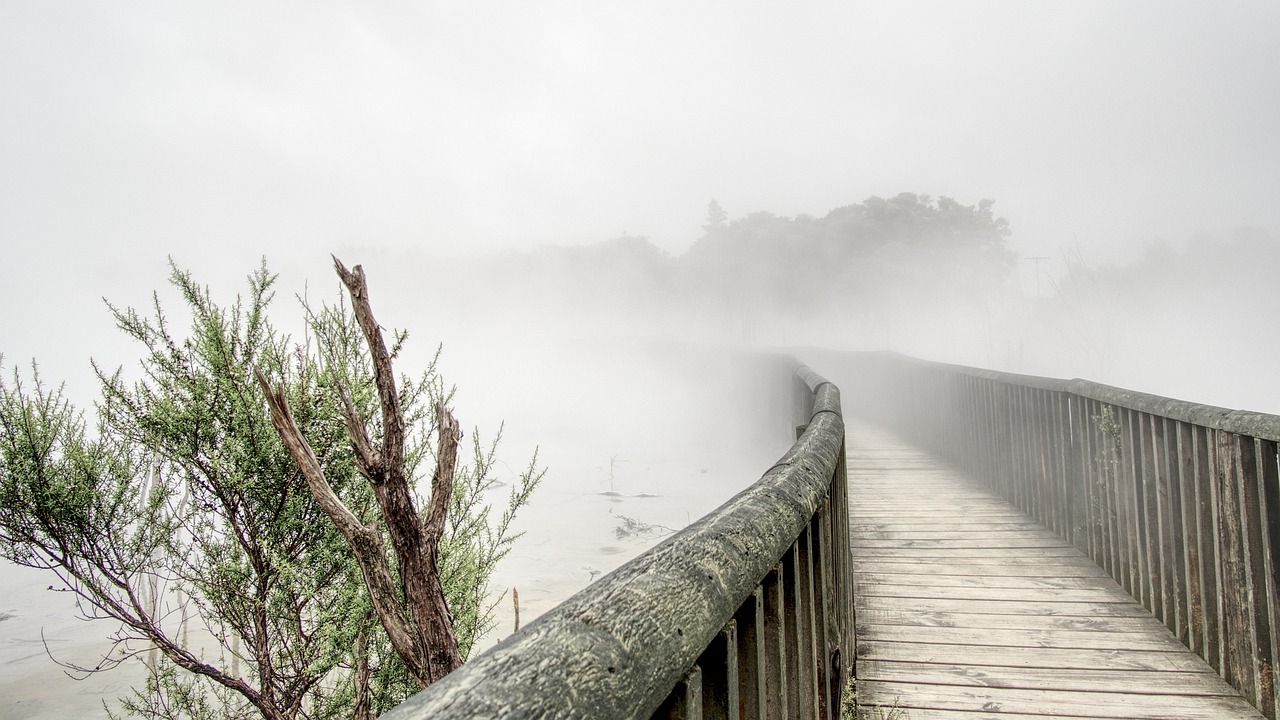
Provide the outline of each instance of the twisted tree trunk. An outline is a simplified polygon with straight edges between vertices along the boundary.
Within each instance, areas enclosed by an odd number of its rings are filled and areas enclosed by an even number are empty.
[[[381,411],[383,436],[380,446],[373,443],[364,419],[355,408],[346,389],[340,388],[344,419],[361,472],[371,485],[399,571],[399,593],[378,528],[362,524],[331,488],[314,453],[295,422],[281,386],[271,385],[260,371],[256,375],[269,404],[273,425],[302,471],[313,498],[347,540],[361,570],[373,606],[393,645],[420,686],[426,687],[463,663],[439,574],[439,543],[444,531],[453,484],[460,430],[458,422],[443,404],[436,405],[438,445],[429,504],[424,521],[414,506],[405,464],[404,425],[391,359],[371,308],[364,273],[359,264],[350,271],[334,257],[335,269],[349,292],[356,318],[369,349]]]

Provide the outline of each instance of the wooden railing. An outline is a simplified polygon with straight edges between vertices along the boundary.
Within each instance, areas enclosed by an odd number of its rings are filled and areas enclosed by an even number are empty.
[[[806,368],[791,364],[797,389],[794,403],[803,432],[792,447],[759,481],[692,525],[596,582],[384,716],[390,720],[499,717],[560,718],[838,718],[842,689],[850,674],[854,648],[843,421],[838,389]]]
[[[1064,381],[925,362],[887,353],[848,353],[831,360],[850,376],[841,379],[852,408],[871,416],[979,478],[1090,556],[1270,719],[1280,718],[1276,673],[1280,659],[1280,417],[1199,405],[1078,380]]]

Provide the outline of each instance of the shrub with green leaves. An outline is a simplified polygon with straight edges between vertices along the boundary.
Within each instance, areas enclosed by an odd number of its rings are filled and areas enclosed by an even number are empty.
[[[306,481],[275,430],[255,370],[276,379],[335,493],[361,521],[377,529],[382,521],[370,485],[361,475],[344,415],[344,394],[378,437],[377,393],[368,357],[345,297],[316,310],[302,305],[308,322],[307,340],[297,344],[274,328],[268,316],[276,280],[264,264],[249,276],[248,294],[223,307],[186,272],[173,267],[171,279],[191,317],[186,335],[178,335],[157,298],[148,313],[108,306],[117,326],[145,349],[135,374],[94,365],[102,393],[89,419],[33,368],[0,374],[0,555],[18,564],[45,569],[76,595],[82,614],[115,629],[113,650],[85,673],[104,670],[136,658],[148,667],[147,681],[120,702],[123,713],[148,718],[306,718],[373,717],[420,688],[392,648],[374,612],[350,546],[309,495]],[[462,657],[492,623],[491,573],[515,539],[510,523],[542,477],[534,459],[514,482],[502,508],[491,509],[496,441],[484,445],[473,432],[472,458],[454,473],[448,522],[440,544],[439,570]],[[433,409],[453,397],[431,363],[417,378],[401,377],[398,398],[406,429],[406,468],[409,479],[435,463]],[[396,357],[406,337],[400,332],[389,350]]]

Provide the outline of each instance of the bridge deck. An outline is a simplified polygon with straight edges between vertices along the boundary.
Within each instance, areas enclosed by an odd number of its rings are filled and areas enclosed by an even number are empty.
[[[1193,654],[1086,556],[979,484],[875,427],[851,424],[848,435],[858,643],[858,695],[864,718],[906,720],[1090,718],[1263,718],[1197,656]]]

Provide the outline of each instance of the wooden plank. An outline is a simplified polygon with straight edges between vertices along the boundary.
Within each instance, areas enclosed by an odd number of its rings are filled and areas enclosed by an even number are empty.
[[[1037,523],[1026,519],[1019,520],[1014,519],[991,522],[981,518],[950,518],[947,522],[947,528],[950,532],[1021,530],[1041,529]],[[889,530],[900,531],[938,531],[940,527],[934,522],[909,522],[901,521],[889,522],[882,521],[878,522],[859,522],[851,526],[852,533]]]
[[[859,683],[859,695],[869,703],[895,703],[908,710],[907,717],[915,718],[913,708],[947,709],[974,712],[1009,712],[1069,717],[1085,713],[1098,717],[1121,718],[1139,720],[1168,720],[1175,717],[1184,720],[1222,720],[1226,718],[1262,718],[1255,709],[1239,697],[1192,695],[1160,695],[1129,693],[1102,693],[1087,691],[1063,691],[1010,688],[979,688],[870,680]]]
[[[1080,708],[1070,715],[1062,715],[1038,713],[1016,713],[1003,710],[988,711],[948,710],[929,708],[914,708],[874,705],[860,711],[859,720],[1058,720],[1115,720],[1114,713],[1105,715],[1091,713],[1085,708]],[[1226,720],[1252,716],[1232,714],[1225,714],[1220,716],[1210,715],[1208,717],[1220,717]],[[1161,716],[1161,720],[1166,720],[1185,716]]]
[[[1049,668],[1029,668],[868,660],[859,667],[859,679],[963,686],[1106,692],[1125,692],[1146,694],[1177,695],[1184,694],[1238,697],[1238,693],[1208,668],[1201,671],[1169,671]]]
[[[1016,601],[991,601],[978,606],[972,600],[956,599],[933,599],[915,598],[908,605],[901,597],[860,594],[855,605],[860,613],[863,609],[901,609],[908,608],[929,612],[976,612],[986,614],[1038,615],[1046,616],[1121,617],[1151,617],[1147,611],[1135,603],[1079,603]],[[860,592],[865,587],[859,586]]]
[[[951,563],[895,562],[894,561],[876,562],[864,560],[856,565],[860,572],[920,575],[952,575],[977,576],[991,579],[1000,578],[1075,578],[1108,577],[1103,570],[1091,561],[1072,564],[1062,562],[1019,565],[1006,564],[1000,565],[987,564],[980,560],[969,560]]]
[[[1148,617],[1049,616],[949,612],[945,613],[895,609],[890,610],[862,608],[858,616],[858,622],[870,625],[921,625],[945,627],[982,628],[1010,628],[1034,630],[1062,629],[1067,630],[1088,630],[1110,633],[1151,633],[1153,619]]]
[[[869,552],[856,554],[853,559],[855,565],[859,566],[880,563],[906,563],[918,565],[937,565],[954,568],[965,573],[969,565],[990,565],[998,563],[1000,567],[1021,568],[1098,567],[1093,561],[1079,554],[1065,554],[1047,558],[1043,556],[1031,557],[1009,555],[965,556],[931,556],[927,557],[922,554],[908,555],[898,559]]]
[[[983,628],[865,624],[859,623],[858,630],[860,639],[902,642],[916,642],[975,646],[1080,649],[1131,650],[1178,652],[1186,649],[1172,635],[1148,632],[1132,634],[1069,630],[1030,630],[1023,628]]]
[[[1059,538],[1043,538],[1024,536],[1011,536],[1006,539],[992,538],[912,539],[889,539],[853,538],[853,545],[861,549],[885,548],[932,549],[951,551],[961,549],[996,549],[1001,550],[1033,548],[1038,549],[1074,549]]]
[[[1083,649],[967,646],[938,643],[920,643],[867,640],[859,638],[859,661],[875,659],[925,663],[940,663],[1037,668],[1110,669],[1198,672],[1204,669],[1203,661],[1189,652],[1139,651],[1103,651]]]
[[[850,535],[854,538],[872,539],[923,540],[983,539],[1010,541],[1028,538],[1051,540],[1066,545],[1070,544],[1054,533],[1044,528],[1007,527],[994,529],[976,529],[971,526],[952,526],[950,517],[935,517],[934,527],[930,529],[904,529],[897,525],[891,528],[857,530]]]
[[[993,509],[974,503],[966,503],[960,499],[942,501],[937,504],[916,504],[908,509],[901,504],[868,505],[863,503],[856,510],[859,520],[865,522],[908,522],[927,523],[941,521],[958,523],[963,519],[968,519],[974,522],[991,523],[1023,522],[1027,519],[1025,515],[1014,515],[1005,510]],[[924,487],[915,492],[928,492]],[[947,525],[934,525],[943,528]]]
[[[1053,575],[1043,577],[995,576],[980,575],[901,572],[877,572],[863,567],[860,576],[860,582],[889,585],[922,585],[982,588],[991,590],[1004,589],[1029,589],[1033,590],[1056,589],[1062,590],[1077,589],[1113,589],[1113,581],[1103,576],[1093,575],[1082,577],[1065,577]]]
[[[974,601],[978,603],[1000,603],[1006,601],[1049,602],[1065,605],[1108,603],[1128,604],[1132,601],[1118,588],[1082,588],[1060,593],[1060,597],[1050,601],[1046,601],[1045,589],[960,587],[928,585],[891,585],[883,583],[869,583],[864,586],[860,582],[859,586],[867,596],[889,596],[903,598],[930,598]]]
[[[880,557],[961,558],[965,557],[976,558],[1005,558],[1014,554],[1007,548],[956,548],[938,547],[932,548],[864,547],[854,544],[855,557]],[[1068,546],[1047,548],[1019,548],[1017,555],[1024,559],[1037,558],[1078,557],[1078,550]]]
[[[1001,711],[991,712],[980,712],[944,710],[928,708],[896,708],[892,706],[872,705],[859,712],[858,720],[1054,720],[1058,718],[1069,718],[1069,720],[1113,720],[1102,716],[1087,714],[1078,714],[1067,716],[1057,716],[1041,714],[1011,713]]]

